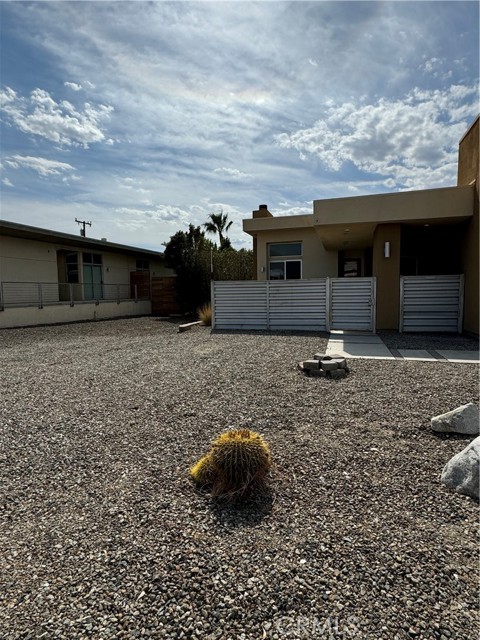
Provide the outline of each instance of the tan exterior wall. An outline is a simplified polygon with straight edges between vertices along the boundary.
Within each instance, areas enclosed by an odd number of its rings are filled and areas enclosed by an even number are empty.
[[[473,188],[470,186],[452,187],[405,192],[380,194],[356,197],[314,201],[314,211],[313,216],[315,224],[333,224],[337,225],[369,222],[378,223],[420,221],[441,218],[446,219],[465,218],[472,215],[472,206]]]
[[[466,226],[466,231],[462,251],[462,263],[465,281],[464,331],[480,334],[479,301],[480,280],[479,275],[479,240],[480,236],[479,221],[480,197],[480,161],[479,157],[480,135],[479,117],[460,142],[459,149],[458,180],[459,185],[471,184],[475,179],[474,192],[474,213],[473,217]]]
[[[0,329],[48,324],[66,323],[84,321],[90,321],[132,316],[151,315],[151,303],[147,301],[123,301],[118,304],[114,302],[102,302],[98,305],[91,303],[77,303],[71,308],[69,304],[45,306],[42,310],[36,307],[6,308],[0,314]]]
[[[283,242],[302,242],[303,255],[302,256],[302,279],[313,278],[336,277],[338,266],[338,255],[336,251],[326,251],[313,228],[300,228],[298,229],[288,229],[257,233],[256,239],[257,267],[256,279],[265,281],[268,277],[268,243]]]
[[[401,224],[383,224],[377,226],[374,236],[373,253],[373,263],[372,267],[373,275],[377,278],[376,293],[376,326],[378,330],[399,330],[400,266]],[[386,241],[390,242],[390,258],[384,258],[384,245]]]

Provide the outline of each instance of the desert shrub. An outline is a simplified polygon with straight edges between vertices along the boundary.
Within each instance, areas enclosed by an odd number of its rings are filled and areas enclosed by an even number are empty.
[[[199,308],[197,313],[199,318],[205,326],[211,326],[212,322],[212,309],[210,303],[206,303]]]
[[[270,449],[264,439],[257,433],[248,429],[230,430],[219,436],[214,442],[210,452],[199,461],[190,471],[192,478],[199,484],[211,486],[213,496],[234,500],[242,498],[263,488],[272,463]]]

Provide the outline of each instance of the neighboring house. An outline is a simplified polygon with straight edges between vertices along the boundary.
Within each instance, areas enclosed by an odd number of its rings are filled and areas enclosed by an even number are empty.
[[[376,322],[376,329],[409,330],[443,330],[451,326],[440,318],[452,315],[453,304],[458,307],[458,323],[453,322],[452,327],[479,334],[479,121],[478,117],[460,142],[457,186],[442,188],[313,201],[313,214],[273,218],[266,205],[260,205],[251,218],[243,221],[243,230],[252,235],[256,270],[255,280],[268,281],[327,278],[342,286],[341,278],[352,280],[350,286],[345,283],[343,304],[350,304],[353,315],[355,293],[368,278],[375,284],[369,295],[376,295]],[[454,287],[456,298],[449,300],[446,292]],[[356,328],[345,323],[337,328]],[[327,328],[336,328],[327,323]]]
[[[81,236],[77,236],[0,220],[0,327],[13,327],[150,314],[152,310],[150,281],[152,277],[172,275],[172,271],[166,268],[161,253]]]

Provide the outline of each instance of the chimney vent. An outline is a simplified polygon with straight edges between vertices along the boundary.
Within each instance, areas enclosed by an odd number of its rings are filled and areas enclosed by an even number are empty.
[[[260,204],[259,206],[259,210],[266,209],[268,209],[268,205],[266,204]]]

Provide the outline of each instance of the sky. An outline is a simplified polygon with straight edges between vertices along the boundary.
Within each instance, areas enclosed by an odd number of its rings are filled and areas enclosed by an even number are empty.
[[[91,221],[87,236],[159,251],[174,233],[205,222],[210,213],[225,212],[233,222],[229,235],[235,248],[251,247],[251,237],[243,233],[241,221],[264,203],[275,216],[312,213],[313,200],[455,185],[458,142],[479,112],[479,5],[477,1],[219,2],[84,2],[16,2],[0,1],[1,34],[1,213],[2,219],[78,235],[76,219]]]

